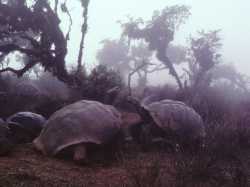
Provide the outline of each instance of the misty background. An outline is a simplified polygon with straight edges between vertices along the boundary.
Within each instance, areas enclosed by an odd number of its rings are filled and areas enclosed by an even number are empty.
[[[250,17],[248,9],[250,6],[250,2],[245,0],[240,0],[236,1],[232,0],[212,0],[208,1],[192,0],[161,0],[153,1],[135,0],[120,1],[114,0],[105,1],[93,0],[90,2],[89,13],[89,17],[88,30],[85,41],[84,60],[88,69],[92,69],[97,64],[96,55],[97,50],[101,48],[100,42],[105,39],[108,38],[112,39],[119,38],[122,31],[118,22],[120,20],[126,20],[127,16],[136,17],[134,18],[141,17],[146,20],[149,20],[154,10],[158,10],[163,7],[178,4],[184,4],[191,7],[191,15],[185,24],[181,25],[180,29],[175,33],[175,39],[173,43],[178,44],[186,45],[190,35],[195,36],[198,30],[210,31],[209,30],[221,29],[220,35],[222,39],[221,43],[223,44],[221,51],[222,57],[224,63],[233,63],[237,70],[246,74],[250,74],[249,65],[250,33],[250,22],[246,20]],[[67,58],[67,63],[74,63],[77,58],[78,52],[75,45],[79,45],[80,37],[80,32],[79,28],[81,24],[81,19],[74,19],[81,16],[81,9],[78,2],[70,4],[69,10],[72,10],[72,16],[74,20],[73,27],[69,44],[69,52]],[[166,82],[167,73],[161,72],[162,82]],[[62,23],[62,27],[67,26],[67,18]],[[157,79],[152,73],[151,82]]]
[[[250,42],[249,1],[245,0],[125,0],[0,0],[0,161],[0,186],[15,186],[20,183],[26,186],[62,186],[69,184],[76,186],[111,186],[115,185],[155,187],[164,186],[250,186],[250,71],[248,67]],[[69,160],[82,161],[81,166],[71,165]],[[45,118],[37,123],[36,115]],[[42,135],[48,132],[48,136]]]

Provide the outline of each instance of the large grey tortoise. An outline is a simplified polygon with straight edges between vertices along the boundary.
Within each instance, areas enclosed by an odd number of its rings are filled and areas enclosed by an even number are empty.
[[[45,155],[54,156],[68,150],[72,152],[74,161],[79,162],[84,162],[84,163],[88,160],[87,156],[88,152],[88,145],[102,145],[112,143],[117,140],[115,139],[121,130],[121,126],[122,122],[120,113],[112,106],[103,104],[96,101],[82,100],[67,106],[54,113],[48,120],[44,128],[39,137],[35,139],[33,143],[37,149],[41,151]]]
[[[29,143],[33,141],[40,133],[43,128],[46,121],[46,120],[42,115],[30,112],[19,112],[17,113],[12,115],[7,119],[7,123],[10,130],[10,137],[14,144],[15,143],[20,144],[25,143]]]
[[[151,103],[152,104],[144,105],[140,104],[139,101],[129,97],[129,102],[136,106],[142,120],[141,122],[131,127],[131,133],[134,139],[140,142],[145,141],[151,141],[152,139],[157,137],[166,138],[168,137],[182,142],[178,142],[181,143],[198,142],[204,138],[206,134],[202,118],[194,109],[188,106],[184,103],[179,101],[169,100],[163,100]]]

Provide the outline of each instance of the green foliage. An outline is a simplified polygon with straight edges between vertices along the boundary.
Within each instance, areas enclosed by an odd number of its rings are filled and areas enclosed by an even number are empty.
[[[135,20],[130,18],[128,22],[121,24],[123,31],[123,36],[128,37],[129,41],[132,40],[143,40],[147,43],[150,50],[152,51],[156,51],[156,56],[169,70],[170,75],[174,76],[178,85],[181,90],[183,88],[182,83],[178,74],[177,73],[173,64],[167,55],[167,49],[170,43],[174,40],[174,36],[175,32],[181,24],[183,24],[190,14],[189,7],[185,6],[180,6],[177,5],[164,8],[162,11],[155,11],[153,15],[151,20],[146,22],[140,18]]]
[[[23,76],[28,71],[37,65],[40,65],[46,71],[50,72],[59,79],[70,84],[74,82],[73,78],[69,76],[65,64],[65,59],[68,52],[68,47],[67,47],[72,25],[72,18],[67,6],[67,1],[63,1],[33,0],[2,0],[0,3],[0,25],[1,29],[0,38],[0,58],[2,60],[11,55],[16,55],[17,52],[20,53],[21,61],[25,61],[24,65],[19,69],[13,68],[9,66],[0,68],[0,73],[9,71],[15,74],[19,77]],[[82,6],[83,12],[83,24],[81,30],[82,33],[79,52],[78,65],[81,65],[83,50],[84,39],[87,31],[87,19],[89,0],[80,0],[82,1],[77,3]],[[61,29],[60,20],[64,15],[65,13],[69,20],[69,24],[66,32]],[[61,14],[57,14],[58,6],[61,6]]]
[[[167,49],[167,55],[170,60],[173,64],[180,64],[186,62],[186,58],[188,50],[187,47],[180,45],[176,45],[170,44]]]
[[[147,42],[149,43],[149,48],[152,50],[157,50],[162,47],[166,49],[166,48],[171,41],[173,41],[175,32],[179,27],[182,23],[184,23],[190,14],[189,9],[189,7],[185,6],[180,6],[176,5],[176,6],[167,7],[161,11],[155,11],[153,15],[151,20],[147,22],[140,18],[135,20],[131,18],[130,19],[127,23],[122,23],[123,31],[123,35],[128,37],[130,39],[143,39]]]
[[[203,31],[198,32],[199,36],[196,38],[191,38],[191,49],[196,62],[197,63],[199,64],[200,68],[202,71],[206,71],[213,67],[215,65],[219,63],[219,59],[221,56],[218,52],[218,51],[221,47],[220,39],[219,34],[220,30],[216,30],[214,31],[205,32]]]
[[[220,42],[221,38],[219,36],[219,30],[213,30],[215,31],[211,31],[207,32],[203,31],[198,32],[198,36],[190,38],[190,47],[188,50],[187,59],[188,65],[189,70],[185,70],[189,77],[190,85],[195,87],[200,86],[206,86],[210,83],[210,79],[207,75],[209,71],[210,70],[220,63],[220,59],[221,55],[219,51],[222,45]]]

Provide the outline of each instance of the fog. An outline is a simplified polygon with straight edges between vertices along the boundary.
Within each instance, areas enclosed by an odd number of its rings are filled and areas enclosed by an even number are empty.
[[[250,43],[249,1],[241,0],[130,0],[0,0],[0,186],[15,186],[21,183],[26,186],[90,186],[138,186],[250,186],[250,71],[248,67]]]
[[[183,24],[177,33],[176,31],[175,39],[175,43],[185,44],[187,38],[191,35],[195,35],[196,31],[202,29],[206,30],[221,29],[221,35],[223,46],[222,51],[224,62],[230,63],[234,63],[238,70],[244,73],[250,74],[248,62],[249,64],[250,34],[250,22],[247,21],[250,16],[248,9],[250,6],[250,2],[245,0],[240,0],[236,1],[232,0],[212,0],[208,1],[192,0],[160,0],[154,1],[148,0],[145,4],[145,0],[126,0],[128,1],[116,0],[103,1],[97,0],[92,0],[90,3],[89,18],[89,25],[88,32],[85,43],[85,61],[88,67],[92,68],[97,63],[95,58],[96,54],[96,50],[100,48],[100,41],[106,38],[119,38],[121,32],[120,25],[116,22],[119,20],[126,20],[126,16],[130,15],[133,17],[143,17],[145,20],[150,19],[153,11],[158,9],[159,10],[169,5],[182,4],[190,6],[192,14],[184,26]],[[75,50],[75,46],[79,45],[80,37],[79,27],[81,23],[74,19],[81,16],[80,7],[78,12],[78,4],[72,4],[71,7],[75,30],[71,33],[70,52],[70,56],[68,56],[68,61],[73,62],[77,57],[78,50]]]
[[[185,24],[183,24],[175,34],[173,43],[188,46],[187,40],[192,36],[196,35],[198,31],[203,30],[207,31],[219,29],[221,30],[220,34],[222,46],[220,52],[222,55],[222,63],[233,64],[239,72],[249,75],[250,71],[248,67],[249,59],[248,52],[250,48],[250,24],[247,20],[250,16],[248,9],[250,6],[250,2],[243,0],[236,1],[230,0],[231,1],[222,0],[218,1],[214,0],[207,1],[191,0],[160,0],[154,1],[148,0],[146,4],[144,0],[131,0],[123,1],[111,0],[107,1],[91,0],[89,5],[88,24],[88,31],[85,38],[84,51],[83,50],[84,56],[83,60],[86,68],[88,71],[94,68],[98,63],[96,56],[97,51],[102,47],[101,41],[108,38],[111,39],[116,39],[120,38],[122,30],[118,21],[126,21],[128,16],[135,18],[141,17],[145,20],[150,20],[154,10],[162,10],[164,7],[174,5],[186,5],[190,7],[191,15],[188,19]],[[73,19],[72,31],[70,34],[70,39],[68,43],[68,51],[66,61],[68,66],[75,66],[78,56],[81,34],[80,28],[83,20],[82,17],[82,10],[79,1],[74,1],[67,4]],[[165,71],[151,74],[149,81],[151,83],[160,84],[164,84],[174,79]],[[64,33],[68,31],[69,21],[67,14],[60,14],[61,22],[61,27]],[[16,67],[20,66],[15,59],[12,61]],[[177,70],[182,68],[177,68]]]

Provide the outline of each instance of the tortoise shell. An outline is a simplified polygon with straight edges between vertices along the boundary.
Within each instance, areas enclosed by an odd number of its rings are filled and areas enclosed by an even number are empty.
[[[65,107],[56,112],[50,117],[45,126],[39,137],[34,140],[34,144],[36,148],[44,153],[44,154],[52,156],[69,147],[75,145],[84,143],[105,144],[110,142],[120,131],[122,122],[120,113],[112,106],[103,104],[99,102],[86,100],[82,100]]]
[[[7,123],[11,133],[11,137],[15,143],[28,143],[33,141],[40,133],[43,128],[46,121],[46,120],[42,115],[30,112],[19,112],[15,114],[14,114],[7,119]]]
[[[156,125],[166,132],[172,131],[177,133],[178,135],[183,136],[183,135],[187,136],[191,136],[193,138],[205,137],[205,130],[202,118],[201,117],[194,109],[188,106],[184,103],[179,101],[169,100],[161,100],[163,101],[154,102],[146,106],[143,107],[147,110],[148,110]]]

